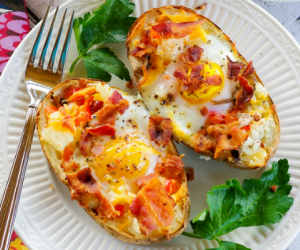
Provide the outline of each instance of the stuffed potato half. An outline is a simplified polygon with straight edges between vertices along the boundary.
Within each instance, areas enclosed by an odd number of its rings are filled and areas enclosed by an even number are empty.
[[[190,204],[186,176],[182,162],[171,139],[172,131],[167,133],[159,129],[170,126],[170,121],[159,116],[151,117],[141,100],[109,85],[103,82],[83,79],[71,79],[63,82],[55,87],[45,98],[39,106],[37,116],[37,130],[43,150],[53,170],[59,178],[69,189],[73,200],[77,200],[90,216],[109,233],[123,241],[138,244],[147,244],[163,241],[178,236],[186,226],[189,218]]]
[[[257,75],[251,61],[247,62],[237,50],[234,43],[210,20],[183,6],[166,6],[147,11],[135,21],[128,34],[126,43],[128,51],[128,57],[137,80],[139,93],[152,114],[156,114],[172,119],[174,139],[182,142],[201,155],[225,162],[234,167],[244,169],[255,169],[266,166],[267,162],[275,153],[279,143],[280,129],[278,117],[275,108],[267,90]]]

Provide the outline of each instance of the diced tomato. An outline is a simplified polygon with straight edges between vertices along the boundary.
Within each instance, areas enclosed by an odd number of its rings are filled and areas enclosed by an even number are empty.
[[[241,129],[246,131],[250,131],[250,125],[245,125],[247,126],[241,127]]]
[[[117,217],[121,217],[124,213],[125,212],[124,209],[125,211],[125,206],[121,204],[117,204],[115,207],[115,210],[120,212],[119,216]]]
[[[165,188],[168,194],[171,195],[175,193],[179,190],[180,186],[179,183],[176,182],[176,180],[166,180],[165,183]]]
[[[104,124],[106,125],[102,125],[95,127],[88,127],[87,130],[90,134],[97,135],[104,135],[115,136],[115,132],[116,132],[115,128],[112,125],[108,124]]]
[[[45,110],[45,112],[47,117],[52,113],[56,112],[59,110],[57,108],[49,106],[50,107],[46,107]]]
[[[69,144],[69,145],[65,147],[63,154],[63,161],[65,162],[69,161],[71,157],[73,154],[73,148],[71,144]]]

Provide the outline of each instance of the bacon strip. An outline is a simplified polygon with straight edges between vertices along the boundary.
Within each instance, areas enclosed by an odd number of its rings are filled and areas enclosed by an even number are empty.
[[[220,86],[222,82],[222,77],[220,75],[214,74],[214,75],[206,77],[206,82],[208,85],[215,86]]]
[[[116,90],[114,90],[112,95],[107,99],[107,102],[115,105],[120,103],[121,100],[123,100],[123,98],[121,94]],[[127,106],[123,108],[118,111],[120,114],[124,114],[124,113],[129,107],[129,105],[127,105]]]
[[[246,68],[242,74],[242,76],[246,78],[248,76],[254,72],[253,64],[254,63],[250,60]]]
[[[143,233],[147,235],[151,233],[155,229],[169,226],[172,222],[174,217],[174,211],[175,203],[173,199],[168,195],[165,189],[157,178],[154,178],[140,190],[130,206],[131,213],[137,217],[140,226]]]
[[[103,154],[104,150],[104,146],[98,142],[95,142],[92,147],[91,150],[91,151],[95,157],[97,157]]]
[[[67,100],[69,102],[71,102],[76,101],[80,99],[85,98],[85,96],[90,95],[96,92],[96,87],[92,86],[93,87],[89,87],[81,89],[71,95]]]
[[[251,99],[254,91],[252,86],[251,86],[246,78],[240,75],[239,74],[238,79],[240,84],[240,88],[238,94],[237,92],[236,100],[235,104],[234,109],[239,109],[239,110],[243,109],[246,103],[250,102]]]
[[[95,135],[102,135],[115,136],[116,131],[114,127],[113,126],[109,124],[104,124],[106,125],[101,125],[94,127],[89,127],[86,129],[90,134]]]
[[[163,145],[163,147],[167,146],[170,142],[173,130],[172,122],[170,118],[164,118],[160,116],[151,116],[149,119],[148,129],[150,136],[151,140],[155,142],[158,146]]]
[[[179,58],[181,59],[183,63],[188,64],[193,64],[200,60],[201,56],[202,55],[204,50],[200,47],[196,45],[194,46],[189,48],[185,51],[179,54]]]
[[[155,173],[151,173],[153,174],[150,174],[146,176],[141,177],[135,181],[136,183],[139,187],[140,188],[141,188],[150,182],[153,178],[157,177],[157,174]]]
[[[103,217],[110,218],[114,218],[118,216],[120,212],[115,210],[115,209],[111,202],[104,196],[100,190],[101,186],[93,177],[90,168],[85,168],[74,174],[67,174],[67,178],[69,185],[71,188],[71,196],[72,200],[76,199],[81,206],[85,207],[88,205],[84,201],[85,196],[87,199],[91,195],[98,200],[98,204],[96,209],[98,213]]]
[[[145,55],[153,52],[157,49],[158,45],[154,38],[153,39],[151,30],[147,30],[145,34],[140,41],[137,46],[132,52],[132,55],[138,57],[142,57]]]
[[[62,126],[68,129],[73,133],[75,133],[75,126],[74,122],[72,118],[72,116],[68,115],[67,115],[63,118],[62,122]]]
[[[117,113],[121,111],[123,109],[128,107],[129,103],[126,99],[121,99],[118,104],[109,104],[105,105],[102,109],[95,113],[96,117],[97,115],[97,121],[93,120],[90,125],[94,127],[97,126],[105,124],[115,125],[115,121]]]
[[[104,104],[102,101],[94,100],[93,99],[90,105],[90,110],[92,115],[93,114],[102,109],[103,108],[103,104]]]
[[[240,70],[244,68],[245,64],[241,62],[235,62],[231,61],[231,60],[227,55],[228,64],[228,68],[227,77],[230,79],[236,79],[238,76],[240,72]]]
[[[182,38],[192,33],[198,25],[202,25],[205,21],[205,19],[202,20],[194,22],[186,22],[178,23],[170,22],[166,22],[156,25],[152,26],[151,29],[152,29],[158,33],[160,37],[165,39],[174,38],[178,38],[176,39]]]
[[[79,142],[79,149],[82,155],[87,156],[91,149],[92,143],[92,135],[87,132],[88,131],[83,131],[81,134],[81,138]]]
[[[179,80],[184,84],[187,85],[188,83],[188,76],[186,70],[180,67],[178,68],[177,68],[173,74],[175,78],[176,77]]]
[[[205,84],[205,80],[201,72],[203,70],[204,66],[203,64],[201,64],[193,66],[188,82],[189,87],[191,87],[195,89],[198,89],[204,82]]]
[[[195,151],[199,153],[199,152],[212,151],[214,150],[215,146],[215,141],[209,138],[207,138],[207,133],[206,129],[201,129],[198,133],[194,135],[191,139],[193,143]]]
[[[227,125],[222,124],[220,125],[213,125],[208,127],[207,130],[208,134],[213,137],[217,139],[216,150],[215,148],[214,158],[218,157],[222,151],[227,150],[237,150],[243,143],[247,138],[248,134],[243,130],[238,127],[239,122],[233,122]]]
[[[182,173],[184,165],[184,164],[181,158],[177,156],[173,155],[166,155],[168,156],[164,159],[160,159],[157,164],[155,168],[155,171],[158,172],[168,178],[174,178],[179,177]]]

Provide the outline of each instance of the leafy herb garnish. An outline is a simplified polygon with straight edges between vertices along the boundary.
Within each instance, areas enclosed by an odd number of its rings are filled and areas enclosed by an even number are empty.
[[[99,78],[105,81],[109,81],[111,77],[110,73],[114,74],[122,80],[130,81],[130,77],[129,72],[122,61],[117,58],[108,48],[94,49],[96,50],[89,51],[92,46],[97,44],[114,43],[120,43],[125,41],[130,27],[136,19],[135,17],[130,17],[135,7],[134,3],[131,3],[130,0],[105,0],[107,1],[91,14],[89,12],[85,14],[83,18],[81,17],[75,19],[73,27],[75,35],[79,55],[72,64],[69,72],[72,73],[77,62],[83,57],[87,73],[88,78]]]
[[[241,186],[236,178],[226,182],[226,185],[215,186],[207,194],[207,202],[210,210],[206,209],[190,222],[194,233],[183,232],[183,235],[190,237],[212,240],[216,240],[220,246],[212,250],[245,250],[249,249],[236,243],[220,241],[217,237],[228,233],[239,227],[244,227],[274,224],[282,219],[283,215],[287,212],[293,203],[293,198],[288,196],[291,190],[292,186],[288,184],[290,178],[288,161],[286,159],[273,162],[272,169],[263,173],[260,179],[251,179],[245,180]]]

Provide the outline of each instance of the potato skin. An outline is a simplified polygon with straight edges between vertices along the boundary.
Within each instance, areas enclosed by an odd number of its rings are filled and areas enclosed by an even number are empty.
[[[244,62],[248,64],[246,60],[238,51],[235,47],[233,43],[227,35],[215,24],[204,16],[198,14],[194,11],[190,9],[183,6],[171,5],[152,9],[146,12],[137,19],[132,26],[129,31],[126,42],[127,52],[128,58],[133,68],[133,71],[137,81],[143,78],[143,74],[142,65],[146,64],[146,58],[137,58],[132,55],[133,46],[132,45],[132,38],[140,25],[148,18],[148,21],[152,17],[158,14],[162,14],[162,10],[171,10],[179,14],[183,11],[197,16],[197,21],[205,19],[207,23],[208,22],[215,26],[216,31],[225,38],[232,48],[235,48],[240,59]],[[275,136],[273,145],[270,148],[269,156],[268,160],[273,157],[277,150],[279,144],[280,136],[280,125],[277,113],[274,109],[273,118],[277,126],[277,130],[275,132]],[[240,161],[233,163],[227,160],[223,161],[225,160],[218,158],[214,160],[225,162],[232,167],[244,170],[256,170],[262,167],[252,167]],[[174,140],[182,143],[194,150],[193,144],[191,140],[183,140],[179,137],[174,134],[173,135]],[[213,160],[213,153],[209,151],[198,153],[204,156],[210,156]],[[264,84],[262,83],[255,70],[253,74],[255,76],[256,80],[264,86]],[[273,102],[269,95],[267,102],[272,106]],[[142,92],[138,93],[142,96]]]
[[[88,86],[92,86],[97,84],[101,81],[90,79],[69,79],[54,87],[46,96],[43,101],[39,104],[36,119],[37,130],[43,151],[50,165],[50,166],[62,183],[66,185],[71,192],[66,176],[64,172],[60,166],[60,162],[57,158],[55,151],[50,144],[44,142],[41,137],[42,131],[46,123],[46,119],[44,110],[52,101],[54,96],[59,95],[59,92],[69,86],[78,84]],[[125,242],[136,244],[150,244],[168,240],[176,237],[180,235],[186,226],[188,225],[190,212],[190,199],[187,186],[187,179],[184,171],[183,178],[182,186],[186,191],[186,197],[185,202],[183,208],[184,213],[184,217],[181,228],[177,231],[173,232],[167,237],[166,235],[147,238],[146,236],[140,237],[134,237],[117,229],[110,221],[101,220],[92,210],[88,208],[84,208],[91,218],[95,221],[109,233],[116,238]],[[173,142],[169,150],[170,153],[178,155],[177,150]],[[127,96],[127,93],[123,92],[121,93]],[[116,89],[121,90],[117,88]]]

